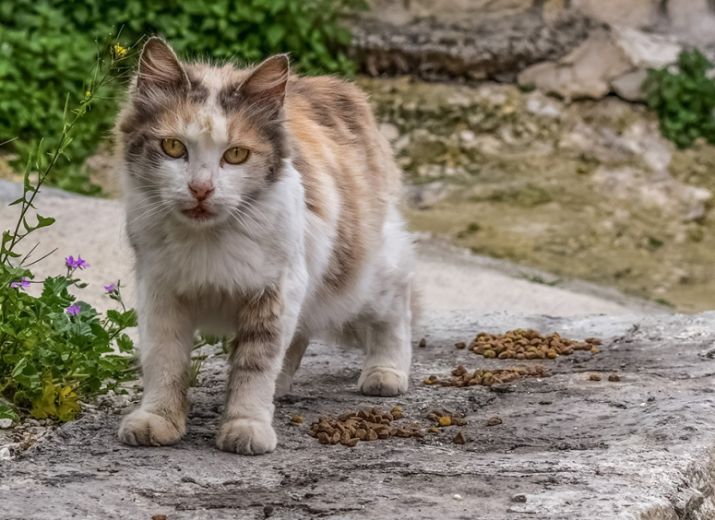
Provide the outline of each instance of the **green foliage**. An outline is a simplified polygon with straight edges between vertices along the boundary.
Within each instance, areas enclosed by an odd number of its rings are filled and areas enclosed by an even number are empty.
[[[297,67],[304,73],[351,73],[354,67],[343,52],[350,38],[349,32],[338,24],[338,14],[348,9],[363,7],[364,0],[238,0],[145,2],[141,0],[109,1],[79,0],[0,0],[0,142],[17,138],[11,145],[23,164],[42,135],[59,135],[62,123],[61,116],[68,92],[70,104],[77,104],[84,96],[86,71],[90,70],[96,57],[99,42],[120,32],[123,42],[136,41],[147,35],[160,34],[166,37],[180,54],[191,57],[256,61],[276,52],[290,52]],[[64,149],[67,157],[58,162],[53,182],[66,189],[83,192],[97,191],[88,182],[82,163],[95,149],[98,142],[108,136],[123,86],[119,83],[106,91],[107,101],[96,106],[79,123],[72,142]],[[129,66],[116,69],[118,76],[126,77]]]
[[[668,67],[656,70],[650,70],[644,86],[646,92],[648,105],[658,113],[662,133],[679,147],[684,148],[692,145],[695,140],[702,137],[711,143],[715,143],[715,82],[708,76],[708,72],[713,68],[713,64],[697,50],[682,52],[679,57],[676,71]]]
[[[17,251],[18,246],[38,229],[53,225],[54,219],[37,214],[33,203],[40,189],[50,177],[85,118],[92,114],[96,94],[106,87],[110,72],[120,64],[118,59],[102,57],[98,60],[86,86],[85,94],[74,110],[65,109],[60,133],[51,149],[41,143],[25,171],[22,196],[12,203],[18,210],[18,218],[14,229],[3,231],[0,246],[0,418],[17,419],[25,414],[64,421],[72,419],[79,411],[79,401],[115,387],[119,383],[133,377],[133,343],[125,331],[137,324],[134,310],[127,310],[122,302],[119,283],[107,285],[104,292],[121,307],[101,314],[85,302],[77,301],[74,291],[86,287],[76,276],[77,272],[90,266],[80,257],[65,258],[66,272],[62,275],[35,281],[30,267],[45,258],[31,259],[37,245],[22,257]],[[41,285],[39,293],[30,290],[33,283]],[[31,169],[39,173],[34,180],[30,173]]]

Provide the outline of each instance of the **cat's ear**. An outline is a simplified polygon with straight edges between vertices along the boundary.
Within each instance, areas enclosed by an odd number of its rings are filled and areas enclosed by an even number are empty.
[[[177,56],[169,44],[159,37],[151,37],[146,42],[140,55],[137,76],[137,87],[140,91],[147,88],[178,89],[189,85],[189,79]]]
[[[238,91],[241,98],[248,98],[257,101],[265,106],[279,111],[283,104],[290,70],[288,54],[280,54],[268,58],[253,69],[247,79],[239,86]]]

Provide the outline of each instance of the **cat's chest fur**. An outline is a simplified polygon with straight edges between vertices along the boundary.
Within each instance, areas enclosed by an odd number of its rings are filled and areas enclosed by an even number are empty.
[[[302,187],[296,171],[288,165],[288,172],[271,197],[263,200],[251,218],[255,221],[254,229],[247,230],[231,222],[219,229],[203,230],[189,230],[179,225],[166,224],[149,233],[139,233],[135,246],[140,272],[145,280],[170,290],[178,295],[189,295],[208,292],[250,293],[276,283],[293,267],[300,269],[304,261],[304,216]]]

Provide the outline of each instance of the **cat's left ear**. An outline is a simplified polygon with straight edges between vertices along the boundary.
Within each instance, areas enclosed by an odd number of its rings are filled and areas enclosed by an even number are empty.
[[[238,88],[238,94],[243,98],[249,98],[262,104],[267,108],[271,108],[278,112],[283,105],[290,70],[288,54],[278,54],[267,59],[253,69],[249,76]]]

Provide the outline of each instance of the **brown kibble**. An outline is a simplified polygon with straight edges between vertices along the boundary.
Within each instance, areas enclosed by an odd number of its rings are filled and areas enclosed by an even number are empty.
[[[332,435],[330,439],[330,444],[337,444],[341,439],[341,434],[339,431],[335,431]]]
[[[611,382],[620,382],[621,380],[620,376],[616,374],[612,374],[608,376],[608,381]]]
[[[590,350],[592,354],[593,353],[595,354],[600,352],[600,349],[596,347],[592,347]]]
[[[478,385],[487,386],[498,384],[508,383],[521,378],[532,377],[540,377],[545,375],[545,370],[542,366],[524,367],[514,367],[503,369],[496,369],[490,370],[478,369],[471,371],[466,369],[461,365],[452,370],[452,377],[440,379],[435,376],[431,376],[430,384],[436,384],[441,386],[462,387],[470,387]],[[445,414],[432,412],[428,418],[434,422],[438,422],[440,416]]]
[[[303,416],[296,414],[291,417],[291,422],[295,424],[301,424],[305,421],[304,420]]]
[[[356,446],[360,439],[356,438],[349,438],[346,440],[341,439],[341,444],[347,447],[351,448]]]
[[[551,334],[543,335],[534,330],[514,329],[501,334],[491,334],[480,331],[468,346],[472,351],[487,358],[512,359],[554,359],[561,355],[570,355],[576,350],[590,350],[602,342],[597,338],[589,338],[585,341],[579,341],[562,337],[557,331]]]
[[[451,426],[452,424],[452,417],[448,415],[443,415],[445,416],[440,416],[438,420],[438,423],[440,427],[444,427]]]
[[[597,374],[592,374],[589,376],[589,380],[592,381],[601,381],[601,376]]]
[[[420,348],[425,348],[427,345],[427,341],[425,337],[421,338],[418,344],[419,349]]]
[[[156,515],[152,515],[151,520],[167,520],[167,516],[163,514],[154,514]]]
[[[461,341],[454,344],[457,349],[465,349],[466,347],[466,343]]]
[[[463,432],[461,430],[457,432],[457,433],[452,440],[453,443],[462,445],[466,443],[466,439]]]
[[[501,418],[497,416],[493,416],[487,420],[486,426],[490,427],[502,424],[503,422]]]
[[[317,434],[318,441],[322,444],[329,444],[330,442],[330,438],[327,433],[323,432],[321,432]]]
[[[439,429],[437,427],[433,426],[428,429],[428,431],[431,433],[439,433]]]
[[[378,439],[378,436],[375,430],[370,429],[368,432],[367,440],[369,441],[373,441]]]
[[[455,376],[461,376],[467,373],[467,371],[463,365],[459,365],[452,371],[452,375]]]
[[[396,420],[400,419],[404,417],[404,413],[401,407],[399,406],[394,406],[391,410],[390,412],[393,418]]]

